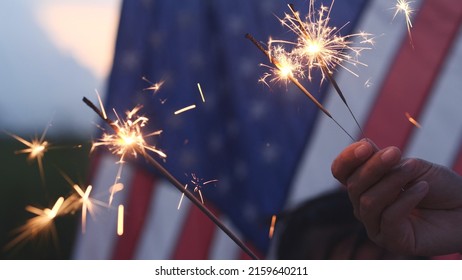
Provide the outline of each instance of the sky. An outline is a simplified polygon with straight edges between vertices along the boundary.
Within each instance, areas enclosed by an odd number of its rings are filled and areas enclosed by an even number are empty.
[[[94,131],[96,116],[82,101],[83,96],[96,101],[96,90],[104,97],[106,82],[111,67],[118,24],[121,0],[15,0],[13,1],[0,1],[0,130],[23,136],[41,133],[50,124],[47,134],[71,134],[86,137]]]

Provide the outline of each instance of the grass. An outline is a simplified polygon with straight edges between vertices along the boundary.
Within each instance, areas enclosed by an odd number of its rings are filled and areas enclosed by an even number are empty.
[[[77,233],[80,219],[80,212],[66,216],[57,217],[55,221],[56,235],[45,234],[21,244],[9,250],[4,250],[5,246],[15,237],[14,231],[34,215],[24,209],[28,204],[42,209],[52,207],[55,201],[61,196],[66,197],[73,192],[72,187],[64,178],[62,174],[66,174],[75,183],[84,184],[89,166],[90,158],[89,151],[91,144],[88,140],[59,138],[53,139],[47,139],[54,148],[47,151],[43,159],[44,175],[44,184],[42,181],[36,161],[27,161],[27,154],[16,154],[15,151],[26,148],[23,144],[12,138],[0,138],[0,226],[0,249],[1,259],[43,259],[50,260],[71,258],[74,240]],[[83,145],[77,149],[75,145]]]

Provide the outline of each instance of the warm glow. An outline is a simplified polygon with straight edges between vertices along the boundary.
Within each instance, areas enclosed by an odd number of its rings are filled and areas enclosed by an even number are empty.
[[[313,42],[307,43],[305,50],[308,55],[316,56],[321,51],[321,47],[319,43],[315,41],[311,41]]]
[[[119,16],[119,1],[84,1],[80,2],[74,1],[70,2],[64,1],[47,1],[42,4],[37,16],[42,27],[61,51],[71,54],[74,58],[100,78],[106,78],[112,63],[115,38]]]
[[[49,234],[53,235],[55,232],[53,221],[60,213],[61,207],[64,202],[64,197],[59,197],[52,208],[47,208],[41,209],[30,205],[26,207],[27,211],[37,216],[35,216],[26,221],[27,222],[16,230],[17,236],[13,240],[6,245],[5,249],[10,249],[20,244],[20,243],[28,241],[28,240],[36,237],[41,234]]]

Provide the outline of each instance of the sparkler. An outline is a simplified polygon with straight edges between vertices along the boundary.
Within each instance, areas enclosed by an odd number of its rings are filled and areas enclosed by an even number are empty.
[[[139,143],[143,143],[143,145],[138,144],[134,145],[130,144],[130,149],[134,155],[141,154],[147,162],[155,168],[176,188],[182,193],[212,221],[216,225],[226,234],[247,254],[253,259],[258,259],[258,257],[227,227],[207,208],[190,192],[186,190],[182,183],[181,183],[167,170],[146,151],[151,151],[164,158],[162,155],[166,155],[155,149],[147,148],[143,138],[140,127],[135,130],[137,134],[135,138],[138,139]],[[111,139],[118,139],[123,138],[124,132],[117,123],[109,119],[104,112],[104,109],[99,110],[91,101],[84,97],[83,102],[93,110],[114,130],[115,134],[111,136]],[[110,141],[100,145],[106,145],[110,147],[114,147],[114,143]],[[145,118],[142,123],[146,124],[149,119]],[[127,121],[118,120],[118,122],[127,123]],[[122,149],[126,150],[120,146],[118,150]]]
[[[404,0],[397,0],[396,4],[395,5],[395,13],[393,17],[393,19],[398,15],[396,14],[401,13],[405,16],[405,20],[409,37],[412,43],[411,29],[412,27],[411,16],[414,11],[409,4],[413,2],[412,1]]]
[[[137,157],[138,153],[145,155],[147,150],[152,151],[164,159],[168,156],[154,146],[147,144],[145,138],[161,134],[162,130],[155,131],[145,135],[142,135],[141,128],[145,126],[148,121],[148,118],[143,116],[138,116],[138,112],[141,108],[141,106],[137,106],[130,111],[126,112],[127,119],[121,119],[115,111],[114,112],[117,117],[116,121],[109,120],[102,105],[101,100],[98,95],[99,102],[102,109],[100,110],[92,103],[88,99],[84,98],[83,101],[97,113],[116,133],[104,133],[99,141],[93,143],[92,150],[99,146],[107,146],[112,153],[120,157],[117,163],[120,165],[114,184],[116,185],[121,176],[125,156],[130,153],[133,157]],[[110,195],[109,204],[111,204],[115,193],[115,188],[113,188]]]
[[[290,60],[284,59],[280,60],[274,56],[268,51],[250,34],[246,34],[245,37],[251,41],[254,45],[266,55],[274,66],[274,72],[281,76],[277,79],[289,80],[301,90],[321,111],[326,115],[342,130],[354,141],[354,139],[333,117],[330,113],[303,85],[299,82],[292,69],[293,65],[287,62]]]
[[[341,90],[333,76],[333,69],[341,67],[356,76],[358,75],[343,64],[355,65],[366,65],[359,61],[358,57],[362,51],[371,48],[365,47],[353,46],[352,39],[357,37],[361,38],[359,44],[372,44],[373,40],[369,36],[371,35],[364,32],[342,36],[339,33],[343,27],[339,28],[329,26],[330,14],[334,2],[328,7],[321,5],[320,9],[316,11],[314,7],[314,0],[310,0],[308,14],[304,22],[300,17],[299,13],[292,4],[288,4],[291,14],[286,13],[284,18],[280,20],[282,24],[298,36],[295,42],[269,39],[268,50],[264,49],[252,36],[246,35],[256,46],[266,54],[270,60],[276,67],[277,71],[264,75],[263,80],[271,76],[275,76],[272,80],[289,80],[302,90],[326,115],[333,119],[331,115],[326,111],[312,95],[305,92],[306,90],[299,86],[298,78],[308,77],[308,80],[312,81],[312,71],[315,69],[320,69],[322,74],[322,81],[327,78],[334,88],[344,104],[345,104],[364,137],[363,131],[346,100]],[[292,49],[290,52],[285,50],[284,46],[291,45]]]
[[[30,142],[21,137],[20,136],[8,133],[11,136],[28,147],[24,149],[14,152],[17,154],[28,154],[27,158],[30,162],[36,158],[38,166],[41,179],[43,184],[45,183],[44,171],[43,164],[42,160],[46,151],[49,149],[50,145],[49,141],[45,141],[45,136],[50,125],[48,125],[43,132],[40,138],[35,137]]]
[[[62,205],[63,205],[64,199],[63,197],[59,197],[52,208],[41,209],[30,205],[26,207],[26,210],[31,213],[36,215],[36,216],[27,220],[25,224],[17,229],[18,234],[11,242],[6,245],[5,249],[8,250],[27,240],[34,238],[40,234],[49,232],[53,238],[56,234],[56,230],[53,222],[56,217],[61,214],[60,210]]]

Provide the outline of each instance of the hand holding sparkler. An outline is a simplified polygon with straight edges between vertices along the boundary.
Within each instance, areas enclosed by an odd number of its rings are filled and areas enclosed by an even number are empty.
[[[392,251],[406,255],[431,256],[462,252],[462,227],[459,223],[462,219],[462,177],[446,167],[420,159],[414,158],[403,159],[399,149],[395,147],[388,147],[380,150],[369,140],[354,143],[343,150],[332,163],[332,173],[342,184],[346,185],[354,210],[355,216],[364,223],[370,238],[378,244]]]

